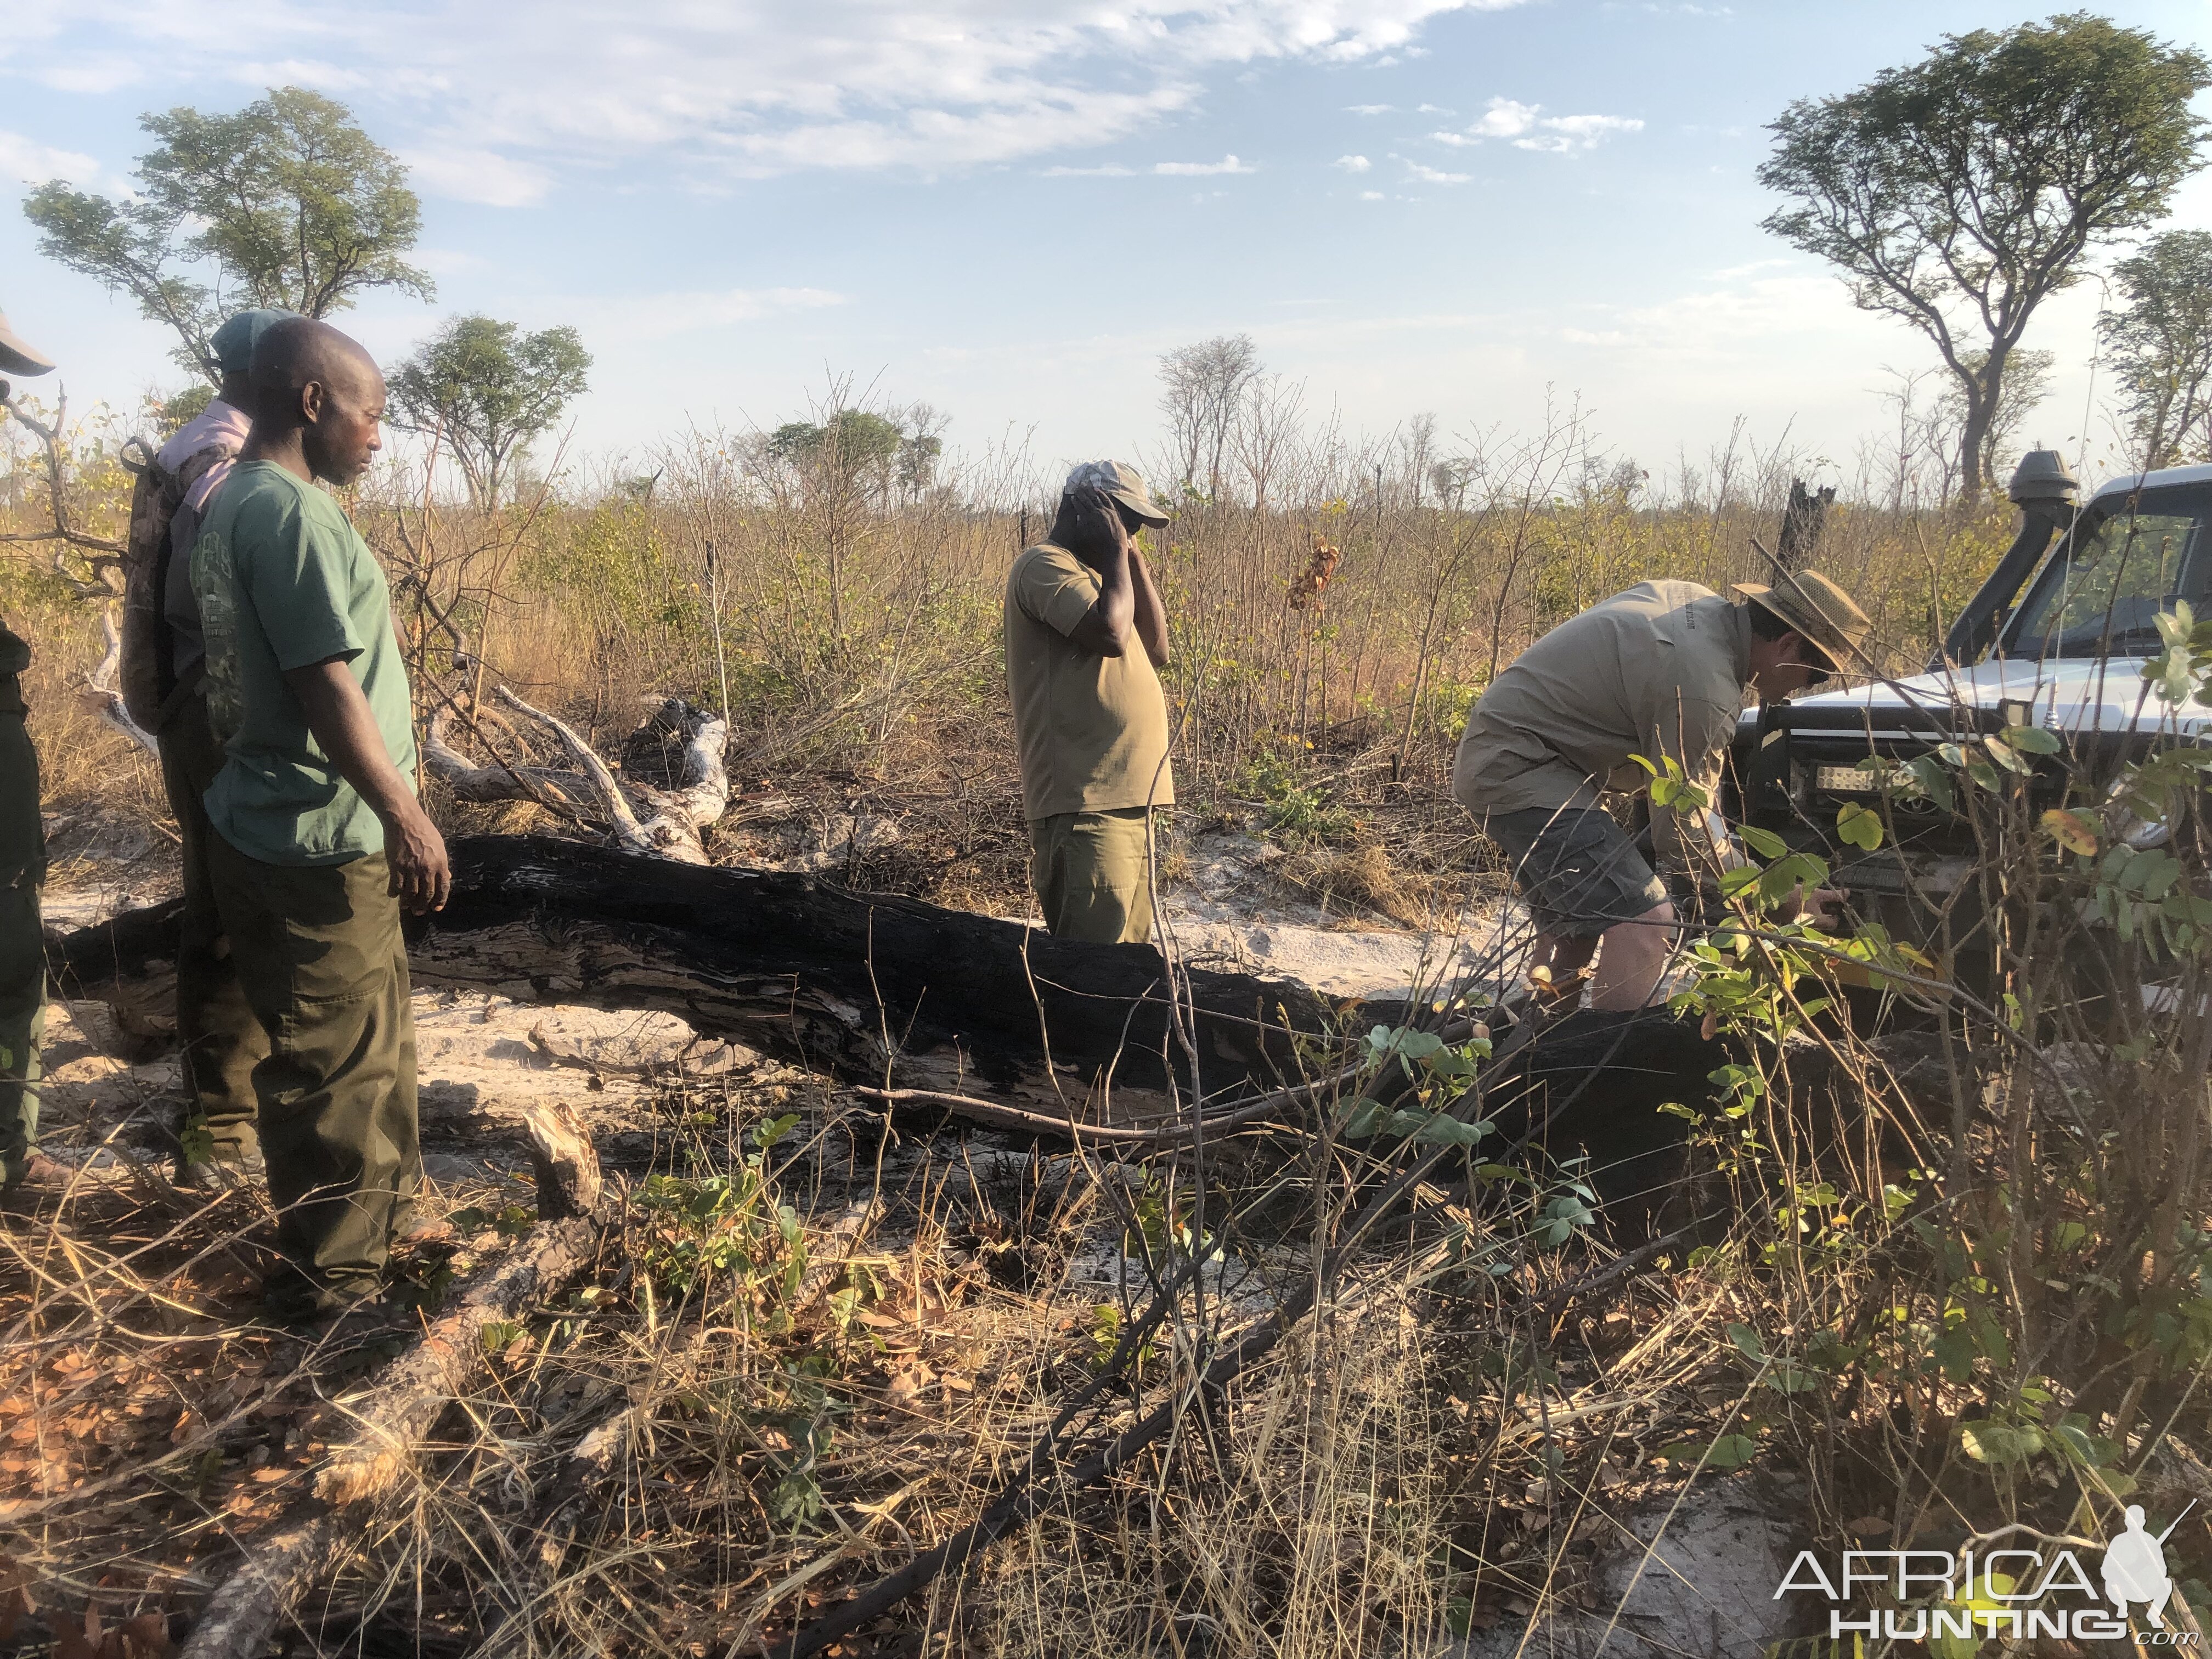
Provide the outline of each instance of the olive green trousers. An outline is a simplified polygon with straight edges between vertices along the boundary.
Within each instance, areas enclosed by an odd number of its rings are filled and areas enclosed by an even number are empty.
[[[46,864],[37,754],[26,729],[14,675],[0,676],[0,1185],[20,1180],[36,1136],[45,1006],[46,965],[40,911],[40,888]]]
[[[1099,943],[1149,943],[1152,927],[1152,887],[1146,837],[1151,809],[1137,807],[1104,811],[1066,813],[1030,821],[1033,850],[1032,884],[1049,931],[1055,936]]]
[[[313,1310],[372,1294],[380,1284],[392,1237],[421,1183],[415,1039],[398,902],[387,893],[388,864],[380,854],[330,866],[272,866],[237,851],[218,832],[208,839],[208,865],[216,903],[244,994],[268,1040],[268,1053],[252,1069],[259,1137],[283,1250],[296,1276],[272,1298]]]
[[[203,799],[227,757],[210,729],[205,698],[196,694],[182,696],[158,733],[163,781],[179,832],[184,900],[178,958],[177,1024],[192,1105],[180,1136],[188,1161],[242,1162],[258,1151],[253,1070],[270,1053],[270,1043],[247,1000],[218,910],[210,863],[210,843],[219,839],[208,819]]]

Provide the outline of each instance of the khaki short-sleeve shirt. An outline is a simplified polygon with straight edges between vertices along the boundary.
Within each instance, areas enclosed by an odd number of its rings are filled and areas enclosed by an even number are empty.
[[[1010,571],[1004,602],[1006,651],[1027,818],[1033,821],[1067,812],[1099,811],[1171,804],[1174,799],[1171,769],[1166,763],[1168,728],[1164,692],[1149,656],[1139,641],[1117,659],[1081,650],[1067,638],[1099,596],[1100,578],[1073,553],[1048,542],[1020,554]]]
[[[1711,783],[1734,733],[1749,676],[1750,626],[1746,609],[1694,582],[1653,580],[1619,593],[1549,631],[1500,673],[1472,711],[1455,761],[1453,793],[1479,819],[1493,811],[1595,806],[1602,792],[1629,793],[1644,787],[1650,776],[1629,757],[1673,757],[1689,776]],[[1654,826],[1663,854],[1680,831],[1669,813],[1654,812]]]

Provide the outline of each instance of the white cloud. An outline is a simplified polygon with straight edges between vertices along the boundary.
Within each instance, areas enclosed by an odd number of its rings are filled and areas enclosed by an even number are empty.
[[[1372,166],[1368,157],[1363,155],[1346,155],[1338,158],[1332,165],[1351,173],[1358,173],[1368,172]]]
[[[1439,185],[1455,185],[1470,182],[1472,174],[1442,171],[1402,156],[1393,156],[1405,166],[1409,178],[1418,182]]]
[[[1133,177],[1141,172],[1158,176],[1196,177],[1253,173],[1259,170],[1256,165],[1244,162],[1232,153],[1217,162],[1161,161],[1142,169],[1116,163],[1085,167],[1058,165],[1041,169],[1041,177]]]
[[[1528,104],[1504,97],[1493,97],[1481,117],[1460,133],[1438,131],[1431,135],[1433,140],[1455,147],[1466,147],[1489,139],[1504,140],[1521,149],[1559,154],[1586,153],[1612,135],[1640,131],[1645,125],[1640,118],[1601,114],[1544,116],[1541,105]]]
[[[82,188],[97,182],[101,170],[96,160],[89,155],[48,146],[12,131],[0,131],[0,177],[28,185],[40,184],[59,178]]]
[[[1451,115],[1456,112],[1452,109],[1424,102],[1418,106],[1415,112],[1424,114]]]
[[[1592,114],[1543,118],[1540,123],[1543,131],[1515,140],[1516,147],[1564,154],[1589,150],[1613,134],[1642,131],[1644,123],[1639,118]]]
[[[409,167],[412,184],[427,193],[459,201],[491,206],[513,207],[532,205],[544,198],[551,181],[544,169],[483,149],[415,149],[398,151],[399,159]]]
[[[1255,165],[1242,162],[1235,154],[1230,154],[1218,162],[1157,162],[1151,170],[1156,174],[1169,176],[1212,176],[1254,173],[1259,169]]]
[[[1384,192],[1371,191],[1360,191],[1359,199],[1365,201],[1382,201],[1387,199]]]
[[[1370,116],[1394,112],[1395,106],[1389,104],[1360,104],[1346,106],[1346,112],[1365,116]]]
[[[1534,125],[1540,106],[1523,104],[1508,98],[1498,97],[1490,100],[1485,113],[1468,131],[1476,137],[1511,138],[1528,132]]]
[[[538,199],[564,167],[606,167],[646,158],[691,185],[819,168],[943,168],[997,164],[1115,143],[1197,106],[1211,75],[1281,62],[1376,64],[1413,50],[1416,36],[1438,15],[1509,8],[1525,0],[1127,0],[1109,10],[1089,0],[918,0],[887,13],[876,0],[812,0],[805,7],[638,0],[612,10],[594,0],[540,0],[519,27],[513,9],[451,0],[366,0],[349,9],[307,0],[240,0],[221,9],[167,8],[154,14],[125,0],[73,0],[57,25],[20,31],[3,46],[9,72],[81,89],[200,77],[237,87],[241,97],[289,81],[345,95],[380,133],[411,115],[419,127],[402,140],[434,158],[424,185],[471,200],[507,204]]]

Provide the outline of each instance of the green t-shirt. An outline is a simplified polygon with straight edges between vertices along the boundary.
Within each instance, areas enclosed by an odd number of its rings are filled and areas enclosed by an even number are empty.
[[[392,619],[388,586],[372,553],[334,499],[278,465],[264,461],[238,466],[218,493],[191,551],[191,580],[206,631],[206,690],[211,727],[229,757],[204,798],[211,824],[238,850],[266,862],[293,866],[337,864],[384,849],[382,822],[331,765],[283,677],[285,672],[336,658],[345,659],[364,693],[392,763],[412,784],[416,760],[408,684]]]

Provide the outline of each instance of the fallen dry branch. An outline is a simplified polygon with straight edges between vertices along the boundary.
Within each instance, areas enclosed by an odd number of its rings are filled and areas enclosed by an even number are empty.
[[[567,769],[475,764],[451,746],[451,708],[441,706],[431,720],[422,755],[426,769],[464,799],[479,803],[525,799],[545,805],[549,794],[571,807],[596,811],[624,852],[699,865],[709,863],[702,836],[727,811],[731,793],[725,755],[728,733],[727,720],[699,713],[681,703],[665,704],[646,729],[662,727],[683,738],[683,782],[667,790],[615,772],[573,726],[500,686],[492,694],[501,705],[542,726],[556,741],[568,763]]]
[[[158,757],[158,740],[137,722],[125,706],[119,683],[122,641],[112,605],[101,614],[106,651],[78,695],[85,709],[148,752]]]

